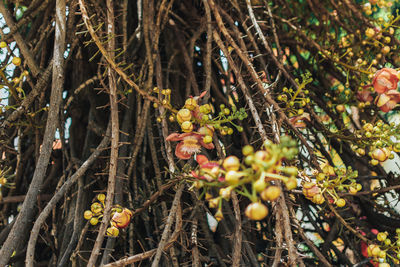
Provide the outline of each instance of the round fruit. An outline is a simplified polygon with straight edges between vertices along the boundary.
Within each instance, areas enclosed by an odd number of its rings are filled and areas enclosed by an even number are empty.
[[[228,171],[232,170],[235,171],[239,170],[240,164],[240,163],[239,159],[235,156],[228,156],[223,162],[223,167]]]
[[[281,189],[277,186],[271,185],[261,192],[260,197],[265,201],[274,201],[279,197],[281,193]]]
[[[345,199],[341,198],[340,198],[336,201],[336,205],[339,207],[343,207],[347,204],[346,203]]]
[[[93,216],[93,214],[90,210],[86,210],[84,213],[84,217],[86,220],[90,220]]]
[[[254,220],[261,220],[265,218],[268,214],[268,209],[264,204],[257,202],[255,202],[248,205],[245,211],[245,214],[249,219]]]
[[[21,58],[17,57],[13,57],[12,62],[15,66],[19,66],[21,63]]]

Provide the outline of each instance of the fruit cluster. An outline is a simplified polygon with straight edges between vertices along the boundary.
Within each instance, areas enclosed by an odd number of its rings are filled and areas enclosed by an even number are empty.
[[[356,179],[358,176],[358,171],[353,171],[351,167],[345,168],[335,168],[327,164],[322,167],[322,172],[316,172],[315,181],[309,180],[303,182],[303,195],[308,199],[317,204],[323,204],[326,198],[330,203],[334,203],[338,207],[344,207],[346,204],[346,200],[340,197],[339,193],[347,192],[351,194],[355,194],[362,189],[361,184],[356,183],[355,177]]]
[[[213,117],[212,114],[214,109],[212,105],[208,104],[199,105],[198,101],[206,94],[202,92],[201,96],[188,98],[185,102],[185,105],[174,115],[172,115],[172,121],[176,119],[180,126],[182,133],[173,133],[166,138],[167,141],[177,141],[181,142],[176,146],[175,155],[181,159],[190,159],[193,154],[201,152],[201,147],[212,149],[214,148],[213,141],[213,137],[215,130],[219,131],[221,135],[228,135],[233,134],[233,126],[240,132],[244,130],[242,127],[232,122],[237,119],[242,120],[246,118],[247,114],[244,108],[238,110],[235,105],[231,105],[231,110],[224,105],[220,105],[220,111],[216,117]]]
[[[249,145],[243,147],[242,152],[245,158],[243,163],[235,156],[230,156],[221,161],[210,161],[203,155],[198,155],[195,160],[199,163],[199,167],[196,171],[192,171],[191,176],[194,180],[193,186],[199,189],[203,188],[203,193],[211,208],[218,208],[215,217],[218,221],[223,218],[222,209],[222,199],[229,200],[233,191],[248,198],[252,203],[248,205],[245,211],[245,215],[252,220],[261,220],[268,215],[268,208],[262,201],[273,201],[277,200],[281,193],[281,187],[279,181],[283,182],[288,190],[293,189],[297,187],[297,181],[296,177],[298,172],[297,167],[285,165],[283,161],[289,161],[296,157],[298,153],[297,143],[288,136],[281,136],[281,144],[275,144],[270,141],[264,142],[263,148],[255,152],[253,147]],[[219,191],[217,196],[211,195],[215,188]]]
[[[119,235],[119,229],[123,229],[127,227],[131,220],[133,214],[129,209],[120,207],[121,206],[117,206],[112,208],[111,218],[110,223],[111,226],[107,228],[106,234],[109,236],[116,237]],[[106,197],[104,194],[98,194],[96,197],[97,201],[91,204],[90,210],[86,210],[84,213],[84,218],[89,221],[89,223],[93,225],[97,225],[100,220],[103,216],[105,204],[104,202]]]
[[[389,237],[388,232],[381,232],[377,233],[375,243],[371,244],[367,247],[367,256],[372,258],[374,262],[380,263],[379,267],[380,266],[390,266],[388,263],[389,258],[394,264],[400,264],[400,228],[396,228],[396,236],[394,237],[395,241],[392,241]]]
[[[396,127],[394,123],[390,124],[385,123],[379,119],[376,123],[362,122],[364,123],[361,130],[355,132],[358,139],[358,141],[353,145],[351,147],[358,155],[363,156],[367,153],[371,158],[370,162],[373,166],[378,164],[394,157],[392,151],[396,152],[400,152],[400,143],[397,141],[400,140],[400,128]]]

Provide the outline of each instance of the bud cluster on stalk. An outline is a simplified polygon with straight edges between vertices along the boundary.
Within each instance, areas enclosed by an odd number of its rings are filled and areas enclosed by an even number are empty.
[[[129,209],[121,207],[122,206],[116,205],[118,206],[112,207],[110,225],[107,229],[106,232],[107,235],[113,237],[118,237],[120,229],[126,228],[129,224],[131,220],[133,214]],[[90,210],[84,211],[84,218],[89,221],[90,225],[97,225],[103,216],[106,196],[103,194],[98,194],[96,197],[96,201],[91,204]]]
[[[376,239],[374,243],[368,245],[367,250],[367,256],[372,258],[373,262],[379,263],[379,266],[391,266],[387,263],[392,261],[395,265],[400,263],[400,228],[396,228],[396,233],[391,240],[389,232],[376,232]]]
[[[338,195],[341,193],[346,193],[355,194],[362,189],[362,185],[356,182],[356,178],[358,177],[358,171],[353,171],[351,167],[345,168],[335,168],[327,164],[322,167],[322,172],[315,171],[315,180],[310,179],[309,177],[303,174],[307,179],[302,182],[302,191],[304,196],[316,204],[323,204],[327,199],[330,203],[334,203],[338,207],[344,207],[346,204],[346,200]]]
[[[214,129],[219,131],[221,135],[229,135],[233,134],[233,127],[237,129],[239,132],[244,131],[242,127],[232,122],[237,119],[242,120],[246,118],[247,114],[244,108],[238,110],[234,104],[231,108],[227,107],[223,104],[220,105],[220,111],[217,115],[213,115],[215,110],[211,104],[207,104],[199,105],[198,102],[201,97],[191,97],[186,100],[184,105],[177,113],[174,117],[181,127],[182,132],[189,133],[187,132],[198,131],[204,135],[204,139],[209,139],[208,143],[212,141],[212,136],[213,132],[202,131],[202,129]]]
[[[400,127],[394,125],[394,123],[390,124],[385,123],[379,119],[376,123],[363,122],[362,129],[355,132],[357,138],[357,142],[350,147],[359,155],[362,156],[367,155],[371,158],[370,162],[372,165],[376,165],[389,159],[393,159],[395,155],[391,152],[400,152]]]
[[[26,97],[25,92],[22,87],[22,85],[26,78],[29,74],[29,70],[23,70],[22,61],[23,60],[19,57],[12,54],[8,56],[10,56],[11,60],[2,65],[0,69],[1,82],[0,83],[0,89],[4,90],[18,102],[22,100]],[[0,45],[0,54],[9,53],[9,52],[13,53],[16,49],[11,49],[7,43],[1,40]],[[19,106],[10,105],[4,103],[0,103],[0,117],[2,113],[10,109],[15,110]],[[20,68],[21,71],[12,71],[13,75],[18,74],[18,76],[12,77],[9,76],[10,68],[12,69],[16,68]],[[33,117],[35,113],[28,112],[27,114]],[[42,109],[36,112],[42,111],[46,109]]]
[[[302,76],[302,82],[300,83],[299,79],[294,79],[298,85],[296,91],[291,88],[284,87],[281,94],[277,98],[278,102],[283,102],[285,105],[285,111],[289,113],[289,117],[303,116],[304,112],[303,106],[304,107],[310,102],[310,98],[307,95],[309,94],[309,90],[305,89],[306,85],[312,82],[311,74],[308,72]]]
[[[230,156],[220,161],[210,161],[203,155],[197,155],[196,160],[199,164],[199,168],[191,173],[193,180],[193,186],[202,190],[202,195],[208,202],[210,208],[217,208],[215,218],[220,221],[223,217],[222,210],[222,200],[229,200],[233,191],[249,199],[251,202],[245,210],[245,215],[252,220],[263,220],[268,214],[268,208],[266,202],[272,202],[277,200],[281,194],[281,188],[280,181],[290,190],[297,187],[297,178],[298,170],[296,166],[284,165],[284,161],[289,161],[295,158],[298,153],[297,142],[292,139],[288,136],[281,136],[281,144],[275,144],[269,140],[264,143],[262,149],[255,151],[253,147],[249,145],[243,147],[242,152],[245,160],[241,161],[237,156]],[[218,195],[212,195],[216,188]]]

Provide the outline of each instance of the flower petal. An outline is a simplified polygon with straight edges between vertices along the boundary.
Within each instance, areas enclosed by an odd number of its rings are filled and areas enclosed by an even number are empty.
[[[200,145],[204,147],[206,147],[204,148],[211,150],[209,149],[214,149],[215,147],[213,143],[207,143],[209,144],[204,143],[202,139],[200,140],[199,141]]]
[[[184,151],[182,149],[184,145],[184,144],[185,143],[181,142],[176,146],[175,153],[175,154],[178,158],[186,160],[191,158],[192,154],[187,153]]]
[[[169,135],[166,139],[166,141],[179,141],[183,139],[180,138],[180,134],[178,133],[173,133]]]
[[[196,160],[199,165],[202,165],[209,161],[207,157],[205,155],[199,154],[200,155],[196,155]]]

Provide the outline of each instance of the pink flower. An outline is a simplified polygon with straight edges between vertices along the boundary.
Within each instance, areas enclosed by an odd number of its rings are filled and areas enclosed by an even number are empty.
[[[388,112],[396,107],[397,103],[399,103],[400,101],[400,92],[399,92],[396,90],[390,90],[385,93],[386,94],[381,94],[377,97],[376,101],[376,105],[384,112]]]
[[[373,100],[373,96],[371,95],[371,91],[367,90],[362,90],[364,91],[358,91],[356,96],[359,101],[364,102],[370,102],[370,104]]]
[[[376,72],[372,81],[372,84],[376,92],[380,94],[385,93],[390,90],[394,90],[397,89],[398,83],[399,82],[398,73],[395,69],[389,68],[384,68]]]
[[[132,214],[132,212],[128,209],[125,208],[121,211],[123,212],[115,212],[112,218],[112,222],[113,226],[120,228],[124,228],[127,227],[131,220]]]
[[[305,120],[306,121],[310,122],[311,121],[309,113],[303,113],[302,115],[294,116],[290,118],[289,119],[290,122],[294,127],[299,128],[305,128],[306,126]]]
[[[203,155],[196,155],[196,160],[200,166],[200,170],[192,171],[191,174],[194,178],[202,180],[206,180],[209,182],[213,181],[217,179],[219,182],[223,182],[225,179],[221,174],[221,170],[222,168],[218,162],[214,161],[209,161],[207,157]]]
[[[190,159],[193,154],[198,153],[201,151],[201,147],[205,147],[207,149],[213,149],[214,147],[213,143],[209,143],[207,144],[203,142],[203,139],[204,135],[198,133],[192,132],[188,133],[182,133],[184,134],[174,133],[170,134],[166,139],[168,141],[182,141],[176,146],[175,153],[175,154],[178,158],[183,159]]]

